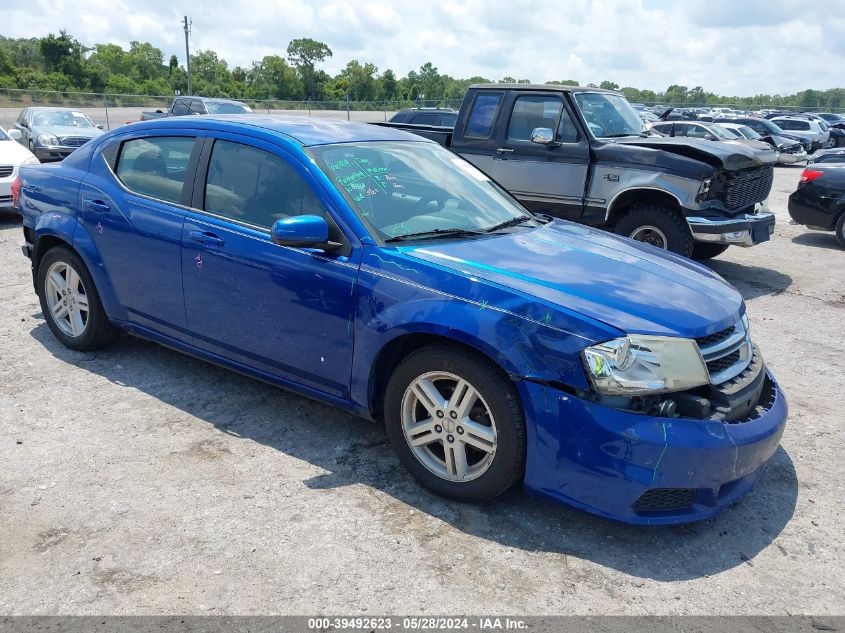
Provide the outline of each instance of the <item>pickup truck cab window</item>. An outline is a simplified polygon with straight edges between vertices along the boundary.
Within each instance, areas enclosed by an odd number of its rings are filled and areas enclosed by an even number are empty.
[[[500,93],[478,93],[468,117],[465,130],[464,135],[468,137],[481,138],[489,138],[492,133],[499,105],[502,100],[503,95]]]
[[[294,215],[318,215],[326,217],[325,209],[309,185],[294,167],[281,158],[262,149],[224,140],[217,140],[212,150],[206,182],[204,208],[207,212],[259,227],[269,229],[276,220]]]
[[[553,130],[557,130],[555,140],[559,142],[577,142],[579,138],[577,130],[568,112],[563,108],[563,104],[560,98],[555,96],[520,96],[515,101],[508,129],[507,138],[511,140],[517,140],[530,141],[533,130],[537,128],[547,128]]]
[[[200,115],[206,113],[206,109],[202,101],[198,99],[194,99],[190,101],[189,108],[189,114]]]
[[[187,103],[183,100],[176,100],[173,104],[171,112],[172,116],[180,116],[188,114],[188,107]]]
[[[184,183],[188,165],[195,140],[193,137],[150,137],[124,141],[119,154],[115,173],[122,183],[133,192],[168,202],[181,203]]]

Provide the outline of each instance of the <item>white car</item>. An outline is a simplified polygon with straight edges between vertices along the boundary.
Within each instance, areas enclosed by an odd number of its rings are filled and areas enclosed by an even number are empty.
[[[4,130],[0,127],[0,213],[13,211],[11,187],[17,177],[20,165],[27,164],[39,164],[38,160],[31,151],[12,139]]]

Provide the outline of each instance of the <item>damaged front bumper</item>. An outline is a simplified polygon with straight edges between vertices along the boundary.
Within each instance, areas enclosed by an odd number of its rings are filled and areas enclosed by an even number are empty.
[[[762,475],[767,462],[777,448],[787,420],[787,406],[784,396],[772,375],[766,370],[766,388],[760,398],[760,415],[743,421],[727,422],[722,420],[658,417],[633,413],[596,404],[546,385],[524,381],[520,383],[529,423],[528,449],[525,482],[526,490],[611,519],[637,524],[673,524],[700,520],[712,517],[747,493]]]
[[[775,217],[762,202],[760,208],[752,213],[744,213],[730,218],[691,216],[686,217],[694,239],[703,242],[749,247],[769,240],[774,231],[775,223]]]

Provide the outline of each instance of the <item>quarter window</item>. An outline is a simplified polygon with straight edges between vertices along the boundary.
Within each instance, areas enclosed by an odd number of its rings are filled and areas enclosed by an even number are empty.
[[[495,116],[502,98],[502,93],[494,93],[490,94],[478,94],[473,104],[472,109],[469,115],[465,130],[464,135],[468,137],[483,138],[489,138],[492,132]]]
[[[261,149],[233,142],[219,140],[214,143],[209,165],[205,191],[204,209],[211,213],[256,226],[269,229],[276,220],[295,215],[318,215],[327,217],[324,207],[304,177],[289,163],[276,155]]]
[[[130,140],[123,143],[118,160],[116,174],[123,184],[134,192],[170,202],[181,203],[183,187],[189,161],[194,144],[194,137],[152,137]]]

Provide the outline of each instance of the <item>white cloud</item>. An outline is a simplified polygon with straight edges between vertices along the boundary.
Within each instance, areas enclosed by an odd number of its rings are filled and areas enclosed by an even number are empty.
[[[430,60],[441,72],[457,77],[484,76],[493,79],[510,76],[541,82],[554,79],[576,79],[586,83],[612,79],[619,84],[661,90],[672,84],[696,86],[727,95],[794,92],[807,88],[825,89],[845,84],[841,71],[845,56],[845,0],[830,0],[809,9],[790,0],[501,0],[397,0],[393,2],[317,0],[255,0],[243,5],[215,0],[179,5],[169,0],[31,0],[23,11],[18,0],[5,0],[0,11],[0,34],[15,37],[39,37],[64,28],[84,43],[147,41],[184,61],[184,43],[180,17],[187,12],[193,22],[191,49],[213,49],[231,65],[247,66],[267,54],[284,55],[289,40],[307,36],[327,43],[335,54],[323,67],[336,74],[350,59],[374,63],[381,71],[391,68],[400,77]]]

